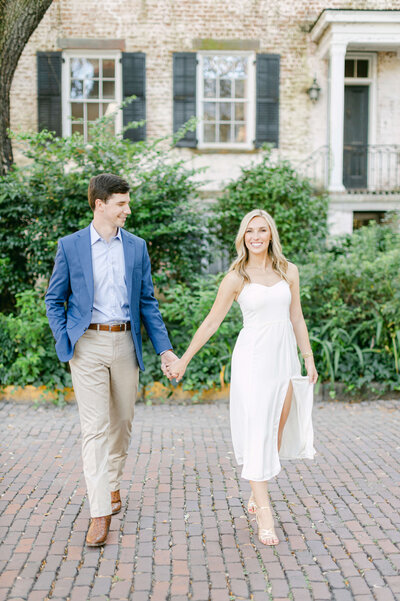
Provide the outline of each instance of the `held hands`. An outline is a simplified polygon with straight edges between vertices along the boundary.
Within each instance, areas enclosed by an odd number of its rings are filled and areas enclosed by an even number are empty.
[[[187,364],[182,358],[178,359],[174,362],[168,366],[169,378],[175,378],[178,383],[182,378],[186,370]]]
[[[170,365],[178,360],[178,358],[172,350],[168,350],[162,354],[161,357],[161,368],[164,375],[170,380],[172,380],[174,376],[170,374],[169,367]]]
[[[163,373],[170,381],[174,379],[178,382],[181,380],[186,370],[187,364],[183,359],[179,359],[173,352],[172,350],[168,350],[161,355],[161,368]]]
[[[316,383],[318,378],[318,374],[315,366],[313,356],[310,356],[304,360],[305,366],[310,383],[314,384]]]

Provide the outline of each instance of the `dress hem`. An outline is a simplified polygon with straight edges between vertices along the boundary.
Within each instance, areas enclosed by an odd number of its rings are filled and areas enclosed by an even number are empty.
[[[284,456],[280,455],[280,459],[286,461],[293,461],[307,459],[313,460],[316,454],[316,453],[315,449],[312,454],[310,453],[306,453],[299,455],[295,457],[291,456]]]
[[[306,459],[313,460],[316,453],[315,448],[312,454],[308,453],[301,454],[295,457],[279,456],[280,460],[287,461],[291,461],[302,460]],[[257,482],[261,482],[272,479],[278,475],[282,469],[281,465],[279,470],[268,476],[263,478],[255,478],[244,476],[242,471],[241,477],[244,479],[251,480]],[[235,460],[239,466],[243,465],[243,461]]]
[[[260,478],[254,478],[246,476],[245,476],[242,471],[241,477],[246,480],[257,482],[261,482],[272,479],[278,475],[282,469],[281,465],[279,469],[279,470],[274,472],[266,477]],[[238,461],[238,465],[243,465],[243,463],[239,463]]]

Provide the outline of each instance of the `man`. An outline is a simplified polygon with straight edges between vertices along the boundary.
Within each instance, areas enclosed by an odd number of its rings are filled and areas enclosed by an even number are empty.
[[[86,541],[89,546],[99,546],[105,543],[110,525],[111,515],[121,510],[120,481],[128,450],[138,384],[139,368],[144,370],[140,326],[142,320],[156,352],[161,356],[161,366],[164,374],[168,365],[176,359],[154,295],[149,256],[144,240],[122,229],[129,214],[129,184],[120,177],[106,173],[91,178],[87,196],[93,213],[93,221],[88,227],[59,240],[54,268],[46,295],[47,316],[56,342],[56,349],[59,359],[70,363],[73,384],[79,410],[82,434],[82,459],[90,507],[91,519]]]

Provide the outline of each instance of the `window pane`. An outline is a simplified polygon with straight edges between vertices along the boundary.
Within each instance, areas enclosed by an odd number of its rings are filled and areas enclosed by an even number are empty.
[[[216,96],[216,80],[214,79],[204,79],[204,97],[210,97],[215,98]]]
[[[207,124],[208,125],[204,125],[204,141],[213,143],[215,142],[216,126]]]
[[[219,128],[219,140],[221,143],[225,142],[229,142],[231,141],[230,136],[230,132],[231,126],[229,125],[220,125]]]
[[[88,121],[92,121],[96,120],[99,116],[99,104],[95,103],[87,103],[87,117]]]
[[[115,63],[114,59],[103,59],[103,77],[106,78],[114,78],[115,76]]]
[[[345,77],[352,77],[356,76],[354,74],[355,61],[351,59],[346,59],[345,62]]]
[[[215,121],[216,117],[216,103],[205,102],[204,105],[204,119],[208,121]]]
[[[204,99],[216,98],[217,102],[203,102],[204,130],[204,142],[228,144],[237,142],[246,144],[246,122],[247,78],[248,57],[243,56],[209,55],[203,57]],[[232,99],[240,99],[233,103]],[[216,121],[215,126],[212,122]]]
[[[85,98],[96,98],[96,100],[99,96],[99,82],[94,80],[87,80],[83,83],[85,83]]]
[[[232,103],[231,103],[224,102],[219,104],[219,120],[224,121],[231,120],[231,109]]]
[[[245,96],[245,80],[235,80],[235,97],[238,98],[244,98]]]
[[[368,69],[369,61],[367,60],[357,60],[357,77],[368,77]]]
[[[229,79],[244,78],[247,76],[247,61],[246,57],[236,56],[229,56],[216,55],[212,56],[205,56],[203,62],[203,73],[205,78],[217,78],[217,77]]]
[[[244,121],[245,119],[245,104],[243,103],[235,103],[235,120],[238,121]]]
[[[109,103],[102,103],[102,116],[109,115],[113,113],[116,109],[118,105],[116,102],[113,102]]]
[[[245,143],[246,141],[246,128],[245,124],[241,124],[239,125],[235,125],[235,142],[240,143]]]
[[[225,98],[230,98],[232,94],[232,82],[229,80],[225,79],[221,79],[220,82],[220,97]]]
[[[71,103],[71,114],[72,120],[80,119],[83,118],[83,103],[73,103],[75,102]]]
[[[204,78],[210,79],[211,78],[215,78],[215,80],[218,76],[218,63],[219,57],[217,56],[207,56],[209,57],[204,57],[203,64],[203,70]]]
[[[104,82],[103,83],[103,98],[112,99],[115,97],[115,82],[111,81],[106,81]]]
[[[77,132],[83,135],[83,124],[72,124],[72,134],[75,134],[73,133]]]
[[[71,83],[71,98],[74,99],[79,99],[83,98],[83,81],[79,80],[72,80]]]
[[[99,60],[97,59],[76,58],[72,58],[70,62],[71,68],[71,77],[78,79],[81,79],[97,77],[99,76]]]

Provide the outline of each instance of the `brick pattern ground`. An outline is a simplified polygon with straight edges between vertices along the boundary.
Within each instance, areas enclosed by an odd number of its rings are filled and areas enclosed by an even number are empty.
[[[278,534],[282,541],[277,548],[263,548],[255,535],[254,523],[244,510],[249,494],[249,484],[241,478],[232,453],[227,402],[210,405],[185,405],[137,406],[133,437],[122,485],[123,511],[113,518],[108,543],[102,550],[84,547],[89,513],[81,467],[79,423],[76,406],[35,408],[28,405],[0,404],[0,431],[2,475],[0,509],[0,600],[71,600],[187,601],[282,600],[390,601],[400,598],[400,576],[399,401],[382,401],[357,404],[318,403],[314,410],[317,455],[315,461],[285,462],[281,474],[270,484],[271,496],[279,521]]]

